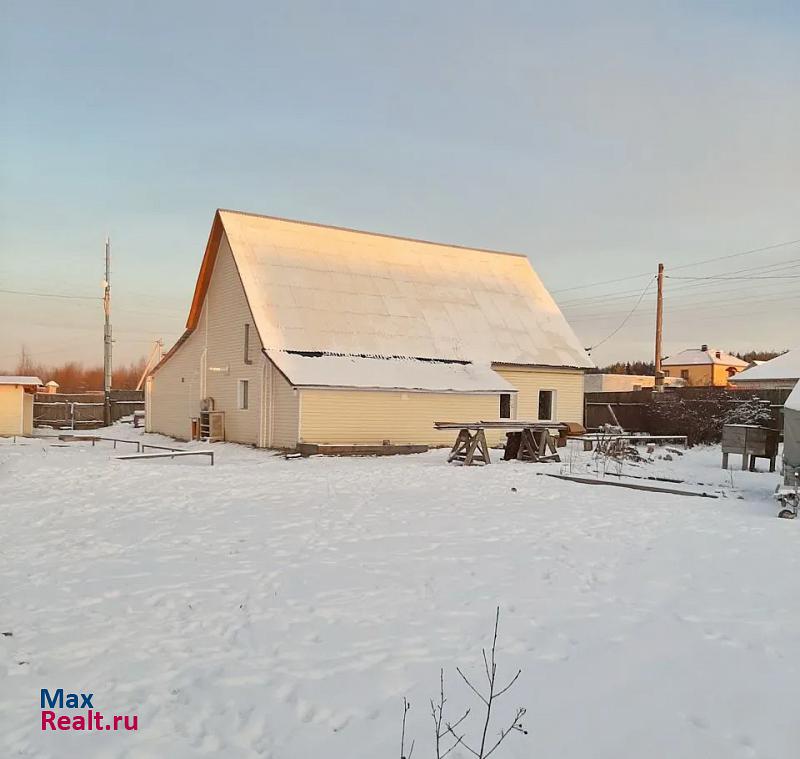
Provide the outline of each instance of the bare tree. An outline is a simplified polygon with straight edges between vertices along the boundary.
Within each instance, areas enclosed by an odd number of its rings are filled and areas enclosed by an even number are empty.
[[[453,750],[462,743],[462,738],[458,738],[446,750],[442,751],[442,739],[453,732],[467,717],[470,713],[470,709],[466,710],[459,719],[452,724],[444,719],[444,708],[447,700],[444,694],[444,670],[440,668],[440,694],[438,703],[431,699],[431,712],[435,727],[435,743],[436,759],[443,759]]]
[[[405,735],[407,714],[411,707],[409,703],[405,697],[403,700],[403,714],[402,725],[401,740],[400,759],[411,759],[414,748],[414,741],[412,740],[408,753],[405,752]]]
[[[455,668],[459,675],[471,691],[483,705],[483,717],[479,744],[467,741],[465,733],[459,729],[472,712],[469,708],[457,719],[452,722],[445,717],[445,706],[447,702],[444,685],[444,671],[440,669],[440,690],[438,702],[431,698],[431,713],[435,729],[435,759],[443,759],[460,745],[477,759],[488,759],[512,732],[527,734],[521,722],[527,710],[523,707],[517,708],[512,719],[506,722],[497,735],[496,739],[490,737],[490,727],[495,702],[512,688],[521,674],[521,669],[502,687],[498,685],[497,672],[496,653],[500,611],[498,606],[496,613],[493,639],[489,655],[484,647],[482,652],[486,681],[486,690],[479,689],[464,673],[460,668]],[[404,698],[403,729],[401,743],[401,757],[404,750],[406,714],[410,706]],[[450,745],[445,748],[445,738],[449,738]]]

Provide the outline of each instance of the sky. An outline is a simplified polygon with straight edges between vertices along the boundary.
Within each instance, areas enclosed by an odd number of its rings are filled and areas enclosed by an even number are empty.
[[[23,345],[36,361],[102,363],[102,285],[105,236],[112,241],[112,311],[117,365],[144,356],[159,336],[168,347],[181,334],[214,212],[219,207],[527,254],[597,363],[653,358],[654,276],[658,262],[666,264],[664,354],[705,343],[731,351],[796,345],[800,287],[800,5],[796,2],[304,2],[234,1],[42,2],[0,0],[0,368],[13,368]]]

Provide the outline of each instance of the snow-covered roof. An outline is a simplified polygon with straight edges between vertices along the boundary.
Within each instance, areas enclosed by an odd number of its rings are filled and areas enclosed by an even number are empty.
[[[230,211],[219,211],[211,237],[213,241],[217,224],[221,224],[230,245],[261,340],[270,358],[285,350],[352,355],[394,356],[469,361],[478,364],[501,363],[588,368],[594,366],[554,301],[525,256],[451,246]],[[204,294],[202,269],[194,304]],[[188,329],[199,310],[193,303]]]
[[[690,348],[662,360],[662,366],[671,366],[715,364],[738,367],[747,367],[748,363],[728,353],[716,349]]]
[[[450,363],[403,358],[390,358],[330,355],[312,356],[273,350],[269,355],[283,374],[290,378],[292,384],[301,386],[420,390],[447,392],[517,392],[515,388],[487,365]]]
[[[731,382],[764,381],[769,380],[796,379],[800,378],[800,347],[783,354],[761,364],[748,369],[731,378]]]
[[[11,375],[0,375],[0,385],[13,385],[36,386],[41,386],[42,382],[37,376]]]

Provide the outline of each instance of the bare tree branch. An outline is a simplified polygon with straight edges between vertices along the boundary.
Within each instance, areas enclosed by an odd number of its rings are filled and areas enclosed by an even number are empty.
[[[457,666],[456,670],[470,689],[477,695],[484,704],[488,706],[488,702],[484,696],[476,689],[462,671]]]
[[[495,694],[495,699],[502,695],[510,689],[514,684],[517,680],[521,674],[521,668],[509,683],[509,684]]]
[[[400,759],[411,759],[414,748],[414,742],[412,739],[408,754],[405,753],[405,736],[407,712],[411,709],[410,704],[405,697],[403,700],[403,708],[404,706],[402,725],[401,740]]]
[[[480,759],[479,753],[472,748],[463,740],[464,736],[458,736],[451,727],[447,724],[447,730],[456,740],[456,745],[462,745],[466,749],[472,754]]]
[[[511,732],[515,731],[527,734],[519,721],[526,712],[526,708],[519,708],[510,726],[504,730],[501,730],[500,736],[496,743],[492,747],[489,751],[482,755],[482,759],[487,759]]]
[[[454,729],[465,720],[468,715],[470,714],[471,710],[468,708],[465,712],[456,722],[451,725],[448,722],[448,726],[450,726]]]

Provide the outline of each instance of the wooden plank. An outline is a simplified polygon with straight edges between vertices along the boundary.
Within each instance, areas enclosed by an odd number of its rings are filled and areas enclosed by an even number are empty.
[[[554,430],[568,429],[570,425],[560,422],[553,422],[553,423],[537,421],[511,420],[481,420],[483,421],[457,422],[434,422],[434,428],[439,429],[506,429],[513,430],[530,428]]]
[[[550,473],[545,473],[550,477],[582,484],[619,487],[648,492],[662,493],[676,495],[710,498],[717,499],[717,495],[705,493],[705,492],[700,493],[669,488],[657,487],[652,487],[635,483],[628,483],[579,477],[575,476]]]

